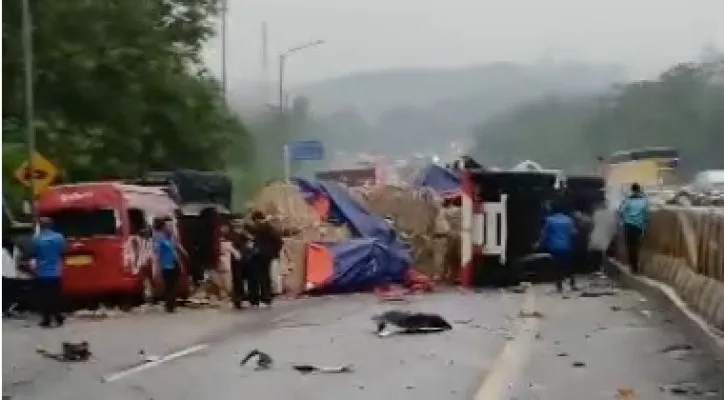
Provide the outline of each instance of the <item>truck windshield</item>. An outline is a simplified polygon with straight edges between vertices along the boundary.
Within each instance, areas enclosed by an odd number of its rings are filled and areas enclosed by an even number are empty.
[[[111,236],[116,234],[118,230],[118,224],[117,213],[112,209],[79,210],[71,209],[54,212],[46,215],[52,219],[54,230],[61,233],[67,238],[86,238],[102,236]]]

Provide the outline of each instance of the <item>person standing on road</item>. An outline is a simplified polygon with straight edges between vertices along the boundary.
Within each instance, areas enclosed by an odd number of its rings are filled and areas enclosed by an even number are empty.
[[[220,252],[218,264],[213,272],[213,276],[214,282],[219,288],[222,296],[233,297],[233,293],[232,264],[242,257],[241,256],[232,243],[228,225],[221,225],[220,246]]]
[[[272,302],[273,295],[272,290],[271,265],[274,259],[278,258],[283,244],[281,237],[274,226],[272,226],[270,217],[266,216],[261,211],[254,211],[252,214],[252,225],[250,229],[252,237],[252,254],[249,261],[249,300],[254,307],[260,303],[270,306]]]
[[[606,200],[602,199],[597,204],[592,216],[593,228],[590,235],[589,242],[589,262],[593,270],[597,272],[603,272],[603,267],[606,254],[610,246],[617,229],[617,218],[614,210],[609,208]]]
[[[647,199],[638,183],[631,184],[631,192],[629,196],[624,199],[620,206],[619,210],[620,218],[623,224],[624,236],[628,259],[632,274],[639,274],[639,254],[642,239],[649,220],[649,204]]]
[[[66,246],[66,239],[62,234],[52,229],[52,221],[48,218],[42,216],[39,220],[39,231],[33,238],[31,244],[31,253],[35,261],[35,267],[33,271],[42,319],[40,323],[41,327],[51,327],[51,323],[54,319],[58,327],[63,325],[65,318],[62,313],[62,301],[61,282],[63,263],[63,256]]]
[[[176,306],[176,297],[177,285],[180,273],[179,259],[172,232],[168,222],[164,218],[154,219],[153,226],[154,231],[153,238],[153,248],[156,261],[161,273],[164,285],[164,290],[165,308],[168,313],[174,313]]]
[[[556,288],[559,293],[563,293],[563,283],[566,278],[569,278],[571,289],[576,291],[576,286],[573,268],[573,254],[575,242],[576,229],[573,219],[564,213],[563,205],[558,201],[551,204],[551,212],[545,219],[540,241],[542,248],[552,256],[556,270]]]

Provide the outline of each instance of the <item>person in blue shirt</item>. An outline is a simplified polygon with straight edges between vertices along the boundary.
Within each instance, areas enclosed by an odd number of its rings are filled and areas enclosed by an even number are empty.
[[[53,319],[59,327],[65,322],[62,313],[62,302],[61,281],[63,265],[63,255],[66,245],[65,237],[52,229],[52,222],[49,218],[41,217],[39,221],[39,231],[33,238],[31,244],[31,253],[35,261],[34,273],[42,319],[39,326],[50,327]]]
[[[631,194],[623,200],[619,208],[620,219],[623,225],[624,237],[630,267],[633,274],[639,274],[639,254],[642,239],[649,220],[649,204],[647,199],[638,183],[631,184]]]
[[[573,273],[573,254],[575,242],[576,229],[573,219],[569,216],[565,214],[563,205],[559,201],[551,204],[549,215],[545,219],[541,235],[540,243],[543,250],[551,254],[556,270],[556,288],[559,293],[563,293],[563,281],[567,278],[569,279],[572,291],[576,289],[575,279]]]
[[[178,255],[175,242],[169,225],[169,221],[163,218],[158,218],[153,221],[153,248],[156,261],[161,273],[164,284],[164,292],[165,308],[168,313],[174,313],[176,306],[176,297],[177,287],[180,271]]]

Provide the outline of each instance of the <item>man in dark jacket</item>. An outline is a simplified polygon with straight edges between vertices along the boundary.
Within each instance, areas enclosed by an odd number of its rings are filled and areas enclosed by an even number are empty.
[[[252,220],[252,224],[248,229],[252,237],[251,254],[248,264],[248,292],[250,302],[254,307],[260,303],[271,306],[273,294],[272,289],[271,266],[273,260],[278,258],[283,244],[282,238],[275,227],[271,224],[270,218],[266,216],[260,211],[254,211],[251,216]]]
[[[237,259],[232,259],[232,303],[237,310],[243,308],[243,301],[248,300],[246,294],[246,285],[249,266],[247,265],[251,255],[249,247],[250,242],[250,238],[247,233],[243,231],[240,226],[234,226],[230,234],[231,241],[236,251],[240,253],[241,257]]]

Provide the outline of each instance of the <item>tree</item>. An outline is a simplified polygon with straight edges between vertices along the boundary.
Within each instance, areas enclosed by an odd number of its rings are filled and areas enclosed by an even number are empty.
[[[186,168],[213,169],[226,168],[230,161],[250,167],[247,157],[251,151],[250,138],[240,120],[231,113],[221,96],[217,83],[201,64],[201,46],[214,34],[213,19],[218,13],[218,0],[146,0],[139,2],[116,0],[32,0],[31,5],[34,21],[35,95],[37,144],[40,151],[62,167],[71,181],[133,176],[154,169]],[[10,121],[12,128],[4,132],[3,143],[21,142],[24,115],[23,65],[20,0],[3,2],[3,125]]]
[[[500,154],[522,158],[533,158],[547,165],[564,168],[575,168],[587,164],[592,166],[596,156],[609,154],[613,151],[652,146],[673,146],[680,150],[684,172],[689,173],[702,169],[724,167],[724,161],[717,150],[724,141],[724,68],[724,56],[707,58],[704,62],[682,64],[672,67],[655,80],[634,82],[614,87],[606,94],[570,100],[542,100],[517,108],[513,111],[485,121],[476,131],[478,155],[495,163],[500,162]]]

